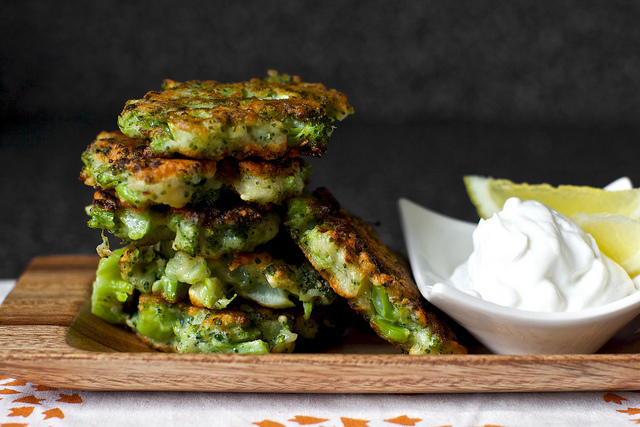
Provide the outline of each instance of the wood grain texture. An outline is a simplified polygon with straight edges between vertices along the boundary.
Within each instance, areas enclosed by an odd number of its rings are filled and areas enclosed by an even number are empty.
[[[89,295],[98,259],[92,256],[56,256],[36,258],[19,279],[15,288],[0,307],[0,375],[61,388],[93,390],[161,390],[239,392],[316,393],[427,393],[630,390],[640,389],[640,357],[636,341],[637,319],[610,342],[600,353],[592,355],[555,355],[509,356],[482,354],[443,356],[415,356],[391,354],[387,344],[368,337],[357,337],[352,342],[326,353],[273,355],[232,355],[168,354],[151,351],[126,330],[106,323],[90,314]]]

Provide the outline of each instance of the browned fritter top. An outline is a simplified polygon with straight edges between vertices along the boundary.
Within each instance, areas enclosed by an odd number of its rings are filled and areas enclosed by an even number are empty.
[[[398,254],[390,250],[381,240],[372,227],[360,218],[343,209],[327,189],[321,188],[315,192],[318,202],[317,206],[322,215],[327,230],[345,253],[347,262],[360,263],[367,266],[366,274],[376,282],[384,285],[388,292],[389,296],[396,300],[405,302],[417,308],[421,308],[423,299],[405,264],[401,262]],[[420,317],[424,317],[424,311],[419,309]]]
[[[204,176],[216,174],[217,162],[211,161],[176,158],[165,158],[150,152],[147,143],[143,140],[130,138],[118,131],[112,132],[101,132],[85,151],[83,158],[89,161],[90,167],[84,167],[79,178],[88,185],[97,186],[95,175],[108,169],[113,176],[124,173],[138,180],[150,183],[161,182],[169,178],[177,176]]]
[[[363,277],[368,277],[373,286],[383,286],[390,303],[408,310],[415,321],[442,339],[445,352],[458,353],[466,353],[466,349],[458,343],[455,334],[445,322],[445,315],[426,301],[421,295],[404,259],[385,245],[371,226],[361,219],[344,210],[328,190],[322,187],[314,192],[313,205],[310,209],[314,214],[319,232],[326,236],[341,249],[346,263],[356,267]],[[315,265],[332,286],[336,293],[346,298],[353,309],[368,317],[372,314],[372,308],[365,302],[352,294],[342,278],[334,277],[330,271],[322,269],[321,265]],[[310,250],[302,245],[303,250],[311,261]],[[371,327],[377,328],[373,323]]]
[[[130,206],[143,208],[150,204],[165,204],[177,208],[192,203],[213,203],[226,191],[233,191],[243,200],[262,204],[279,203],[286,198],[300,194],[311,171],[310,165],[301,158],[278,159],[271,162],[256,158],[240,160],[233,158],[225,158],[218,161],[190,159],[179,157],[163,157],[151,152],[146,141],[128,137],[120,132],[102,132],[84,151],[82,157],[84,165],[79,178],[86,184],[98,188],[115,188],[120,201]]]
[[[118,125],[123,132],[131,137],[149,139],[151,149],[159,153],[177,153],[194,158],[218,159],[230,156],[240,158],[253,156],[271,160],[282,157],[293,157],[301,155],[321,155],[326,151],[328,140],[333,130],[333,122],[344,118],[354,112],[345,95],[337,90],[326,88],[323,84],[302,82],[299,77],[271,72],[267,78],[234,83],[222,83],[214,80],[178,82],[165,79],[162,91],[150,91],[143,98],[129,100],[119,116]]]

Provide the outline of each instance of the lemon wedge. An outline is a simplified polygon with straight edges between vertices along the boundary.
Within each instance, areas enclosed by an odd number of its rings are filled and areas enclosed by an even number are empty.
[[[571,219],[579,225],[583,230],[594,238],[600,250],[610,258],[616,262],[632,277],[640,274],[640,222],[622,215],[614,214],[590,214],[580,213],[571,216]]]
[[[463,177],[467,192],[480,217],[488,218],[502,209],[504,202],[511,197],[517,197],[523,200],[536,200],[569,217],[578,213],[605,213],[622,215],[632,218],[640,218],[640,189],[636,188],[616,191],[609,191],[599,188],[584,186],[563,185],[556,187],[546,184],[515,183],[506,179],[498,179],[476,175],[468,175]]]

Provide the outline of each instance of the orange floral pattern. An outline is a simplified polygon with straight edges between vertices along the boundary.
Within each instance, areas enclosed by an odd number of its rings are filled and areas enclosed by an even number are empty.
[[[381,423],[377,420],[372,420],[342,417],[328,418],[324,418],[302,415],[297,415],[286,421],[296,423],[294,424],[286,424],[271,420],[265,420],[252,423],[260,427],[287,427],[295,425],[311,425],[319,427],[371,427],[370,423],[375,422],[377,426]],[[423,420],[419,418],[410,417],[406,415],[401,415],[393,418],[382,420],[384,425],[389,427],[400,426],[418,426]],[[433,426],[428,424],[424,426],[435,427],[453,427],[450,425],[443,425]],[[499,425],[487,425],[477,427],[506,427]]]
[[[55,425],[55,420],[63,420],[65,416],[64,411],[68,405],[76,405],[84,402],[79,393],[66,394],[56,388],[39,385],[0,376],[0,400],[8,400],[9,404],[3,405],[4,409],[0,413],[0,427],[26,427],[30,425],[42,425],[43,420],[47,420],[48,425]]]
[[[632,395],[638,395],[639,399],[631,401],[628,399],[615,393],[606,393],[603,395],[603,399],[605,402],[612,403],[623,408],[620,409],[616,409],[617,412],[629,415],[630,420],[636,423],[636,424],[640,424],[640,391],[634,391]],[[634,405],[629,407],[629,404]]]
[[[0,376],[0,427],[22,427],[46,425],[52,427],[65,425],[65,412],[71,408],[77,408],[84,403],[83,394],[88,392],[78,392],[40,385]],[[260,427],[287,427],[304,426],[327,427],[364,427],[385,426],[452,427],[451,425],[441,424],[435,425],[415,414],[400,414],[391,417],[379,418],[355,418],[329,414],[317,415],[300,414],[287,416],[281,419],[264,419],[246,424]],[[612,414],[625,415],[631,423],[640,424],[640,390],[629,392],[607,392],[600,394],[604,406],[610,408]],[[506,427],[503,425],[486,424],[478,427]]]

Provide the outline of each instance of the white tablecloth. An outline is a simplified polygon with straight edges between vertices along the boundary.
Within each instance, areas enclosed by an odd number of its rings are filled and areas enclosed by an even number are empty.
[[[297,427],[302,426],[344,427],[409,426],[427,427],[444,426],[631,426],[640,424],[640,392],[594,392],[572,393],[380,395],[244,394],[171,392],[100,392],[54,389],[8,377],[0,377],[0,426],[99,426],[110,425],[142,427],[163,425],[178,426],[206,425],[219,426]],[[0,280],[0,303],[11,290],[15,280]]]

